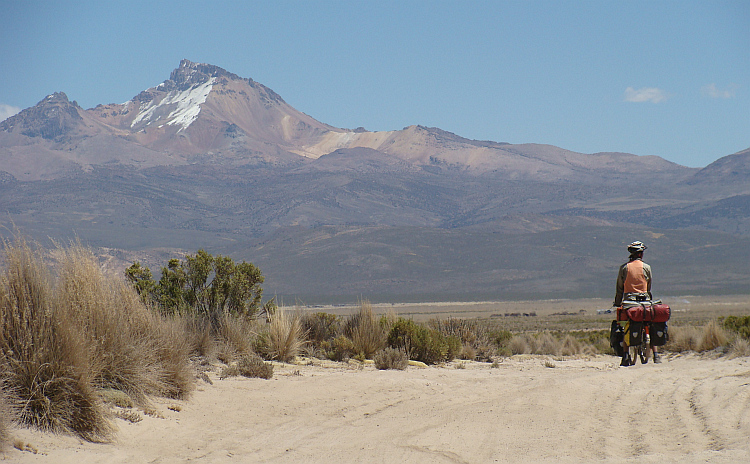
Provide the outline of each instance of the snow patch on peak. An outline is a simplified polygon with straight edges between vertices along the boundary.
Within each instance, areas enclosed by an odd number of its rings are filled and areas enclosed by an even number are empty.
[[[185,129],[196,120],[201,109],[200,105],[205,102],[217,78],[211,78],[205,83],[179,93],[177,100],[177,108],[172,111],[168,117],[167,125],[178,125],[183,126],[177,131],[179,132]]]
[[[205,102],[216,80],[213,76],[204,83],[196,85],[182,91],[176,90],[169,92],[157,104],[152,100],[141,104],[138,114],[131,124],[131,129],[142,123],[147,125],[160,120],[164,117],[167,125],[177,125],[182,127],[177,132],[185,131],[197,118],[201,109],[200,105]],[[165,117],[163,116],[168,110],[169,112]]]

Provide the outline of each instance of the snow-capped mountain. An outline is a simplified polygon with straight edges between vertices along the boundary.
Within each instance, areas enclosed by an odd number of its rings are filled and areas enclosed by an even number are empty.
[[[258,154],[269,154],[269,145],[292,152],[324,133],[333,129],[296,110],[270,89],[250,79],[245,79],[216,66],[183,60],[179,67],[172,72],[169,79],[141,93],[125,104],[100,105],[89,111],[102,123],[132,134],[138,142],[147,147],[179,154],[198,154],[224,151],[226,156],[234,157],[226,151],[247,149]]]
[[[600,179],[602,172],[627,176],[636,164],[645,173],[681,177],[693,171],[658,158],[609,153],[592,155],[577,153],[551,146],[530,144],[518,145],[470,140],[442,130],[413,125],[400,130],[375,132],[336,128],[320,122],[290,106],[273,90],[248,78],[243,78],[216,66],[183,60],[167,80],[140,93],[127,103],[101,105],[85,111],[63,93],[54,94],[0,124],[0,144],[6,148],[0,157],[7,172],[21,179],[47,178],[59,172],[116,164],[143,167],[205,163],[228,165],[258,164],[299,165],[340,150],[371,149],[370,155],[394,157],[411,166],[466,170],[475,173],[493,173],[515,179],[560,180]],[[30,171],[20,156],[31,144],[36,147],[38,169]]]
[[[0,238],[17,228],[37,239],[64,242],[77,236],[116,262],[143,251],[161,258],[204,248],[255,262],[267,273],[269,289],[290,295],[396,294],[489,295],[524,297],[543,291],[550,299],[611,286],[611,267],[625,249],[617,244],[646,239],[661,259],[661,291],[692,292],[696,290],[694,262],[699,262],[707,278],[700,284],[711,292],[747,290],[750,228],[750,198],[747,151],[719,160],[701,171],[672,164],[660,158],[616,153],[581,154],[548,145],[503,143],[472,140],[435,128],[413,125],[400,130],[376,132],[331,127],[295,109],[268,87],[215,66],[183,60],[165,81],[139,93],[128,102],[84,109],[62,92],[44,96],[39,103],[0,123]],[[164,260],[154,258],[150,266],[161,266]]]

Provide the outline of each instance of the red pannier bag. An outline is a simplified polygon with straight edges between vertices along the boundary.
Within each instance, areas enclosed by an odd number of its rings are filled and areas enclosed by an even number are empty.
[[[650,321],[650,306],[638,305],[626,309],[628,319],[632,321],[638,322],[642,322],[648,318]]]
[[[630,320],[640,322],[667,322],[669,319],[672,311],[668,305],[661,303],[656,304],[644,304],[632,307],[627,309],[627,315]]]
[[[670,307],[666,304],[660,303],[652,305],[653,311],[651,322],[666,322],[670,319],[671,311]]]

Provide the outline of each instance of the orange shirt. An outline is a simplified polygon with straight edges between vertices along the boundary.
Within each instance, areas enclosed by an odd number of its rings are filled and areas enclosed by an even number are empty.
[[[651,299],[651,269],[649,265],[645,263],[640,259],[635,259],[624,264],[620,267],[616,284],[616,294],[613,306],[621,306],[624,294],[631,293],[648,293]]]

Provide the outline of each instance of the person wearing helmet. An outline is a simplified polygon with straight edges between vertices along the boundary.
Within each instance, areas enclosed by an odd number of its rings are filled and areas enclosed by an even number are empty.
[[[652,300],[651,289],[652,275],[651,268],[647,263],[643,262],[643,252],[647,249],[646,245],[639,241],[635,241],[630,244],[627,249],[630,254],[629,261],[620,266],[616,283],[616,294],[613,306],[620,307],[624,298],[630,297],[640,300]],[[632,364],[630,357],[628,339],[627,335],[623,343],[624,347],[624,354],[622,358],[621,366],[628,366]],[[623,328],[625,333],[628,333],[628,325],[627,321],[623,321]],[[654,362],[658,363],[660,361],[655,350],[653,350]]]

